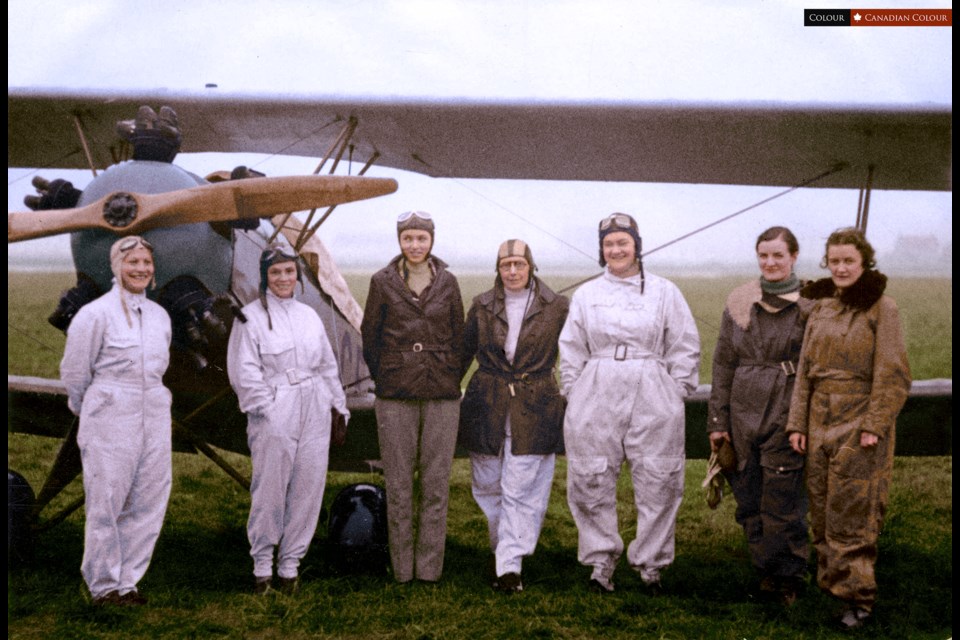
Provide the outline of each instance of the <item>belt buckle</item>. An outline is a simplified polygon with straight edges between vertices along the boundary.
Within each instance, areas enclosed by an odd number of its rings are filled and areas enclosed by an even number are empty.
[[[786,360],[788,361],[781,361],[780,366],[787,377],[791,376],[796,374],[796,367],[792,361]]]
[[[628,348],[626,344],[620,343],[615,348],[614,360],[619,361],[624,361],[627,356],[627,348]]]
[[[423,344],[418,342],[413,344],[412,352],[417,353],[422,352],[423,348]]]
[[[296,385],[300,383],[300,380],[298,376],[297,370],[293,368],[286,370],[286,374],[288,381],[288,383],[292,385]]]

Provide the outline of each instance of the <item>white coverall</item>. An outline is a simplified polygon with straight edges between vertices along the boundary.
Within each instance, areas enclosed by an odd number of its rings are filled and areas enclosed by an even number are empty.
[[[593,568],[592,578],[612,590],[612,575],[624,546],[618,531],[616,485],[624,459],[629,463],[637,512],[637,533],[628,550],[628,562],[647,584],[657,583],[660,570],[673,562],[675,523],[684,487],[685,425],[683,398],[697,388],[700,342],[694,319],[679,289],[666,279],[647,273],[643,295],[640,275],[621,279],[606,272],[599,278],[580,287],[573,295],[569,315],[559,338],[561,390],[568,402],[563,428],[568,466],[568,502],[579,532],[578,560]]]
[[[163,522],[171,487],[171,393],[161,382],[169,362],[171,322],[164,308],[140,295],[124,292],[132,328],[121,306],[120,288],[116,283],[109,292],[81,308],[70,325],[60,372],[68,393],[68,406],[80,419],[77,441],[81,452],[85,498],[85,541],[81,571],[92,596],[97,599],[115,590],[121,595],[134,591],[147,569]]]
[[[228,375],[239,400],[240,409],[249,417],[247,431],[253,469],[248,533],[256,578],[272,577],[274,547],[279,545],[277,574],[284,578],[297,578],[300,560],[304,557],[315,532],[322,505],[328,462],[332,407],[345,416],[349,415],[336,361],[323,324],[314,309],[291,298],[279,298],[267,290],[271,331],[267,314],[258,298],[242,308],[248,322],[235,321],[228,344]]]

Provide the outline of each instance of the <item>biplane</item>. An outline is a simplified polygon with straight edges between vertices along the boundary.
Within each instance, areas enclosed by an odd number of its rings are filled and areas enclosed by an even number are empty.
[[[115,237],[142,230],[157,249],[158,288],[154,295],[171,313],[175,336],[167,385],[174,391],[175,449],[205,453],[243,485],[248,482],[217,455],[216,448],[248,454],[244,420],[224,373],[225,339],[239,307],[256,297],[258,252],[273,238],[285,240],[301,255],[307,276],[301,300],[315,308],[324,321],[337,354],[352,416],[347,446],[332,452],[331,469],[368,468],[378,457],[370,377],[361,356],[358,328],[362,313],[316,231],[336,205],[396,190],[393,180],[366,177],[367,170],[385,166],[439,177],[623,181],[861,189],[856,224],[866,227],[872,190],[952,190],[951,108],[750,103],[608,103],[368,99],[354,100],[320,96],[273,97],[193,92],[40,91],[12,88],[8,89],[8,165],[40,168],[53,179],[57,169],[85,168],[101,170],[129,159],[130,147],[116,135],[115,124],[137,112],[139,105],[171,104],[179,115],[183,138],[181,152],[250,152],[318,157],[334,166],[327,175],[230,180],[222,171],[203,178],[167,167],[168,179],[112,180],[118,169],[105,170],[69,209],[8,213],[8,242],[69,231],[80,289],[93,283],[80,302],[105,289],[106,252]],[[64,438],[64,444],[33,508],[34,518],[80,472],[75,423],[59,381],[8,375],[8,430]],[[899,422],[914,437],[898,439],[898,453],[951,454],[952,380],[918,381]],[[687,456],[705,458],[708,444],[702,432],[710,387],[702,386],[688,401]],[[331,175],[343,158],[364,163],[359,177]],[[80,504],[76,503],[45,520],[56,523]]]

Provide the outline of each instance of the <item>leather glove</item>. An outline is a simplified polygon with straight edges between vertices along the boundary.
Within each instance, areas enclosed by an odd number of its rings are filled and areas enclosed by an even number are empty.
[[[342,446],[346,443],[347,429],[347,424],[345,416],[339,413],[335,408],[331,408],[331,444],[338,447]]]

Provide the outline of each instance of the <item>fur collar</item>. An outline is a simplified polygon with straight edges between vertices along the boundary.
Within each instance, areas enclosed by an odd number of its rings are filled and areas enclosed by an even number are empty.
[[[852,285],[841,292],[839,298],[841,303],[859,310],[866,310],[873,306],[882,296],[886,288],[887,276],[875,270],[865,270],[861,277]],[[825,278],[813,282],[805,286],[801,292],[803,296],[812,299],[836,297],[837,289],[831,278]]]
[[[791,303],[798,303],[803,309],[804,303],[800,299],[799,291],[794,291],[778,296],[785,301],[782,305],[772,306],[763,300],[763,293],[759,279],[754,279],[734,289],[728,297],[726,303],[726,309],[736,324],[744,331],[749,331],[752,309],[755,304],[759,305],[765,309],[768,313],[775,314],[790,306]]]

